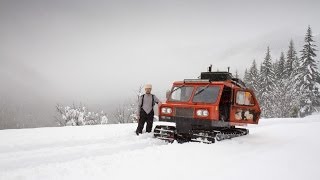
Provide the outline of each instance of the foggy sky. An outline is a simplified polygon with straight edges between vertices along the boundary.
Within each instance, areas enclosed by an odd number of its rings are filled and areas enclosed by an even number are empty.
[[[49,112],[55,103],[63,103],[82,102],[100,108],[107,108],[111,105],[117,105],[134,96],[134,92],[141,84],[152,83],[154,87],[153,92],[162,98],[173,81],[188,78],[196,78],[201,71],[205,71],[209,64],[213,64],[214,69],[225,70],[229,65],[234,73],[237,69],[241,74],[255,58],[258,63],[262,62],[267,46],[270,46],[273,59],[279,58],[281,51],[286,51],[291,37],[296,43],[296,49],[301,50],[299,46],[303,40],[308,24],[312,27],[313,33],[319,39],[320,24],[318,19],[320,15],[320,1],[260,1],[218,0],[206,1],[184,0],[179,1],[171,0],[158,1],[154,0],[121,1],[57,0],[0,0],[0,79],[1,87],[0,94],[2,98],[25,102],[23,106],[40,106],[44,103]]]

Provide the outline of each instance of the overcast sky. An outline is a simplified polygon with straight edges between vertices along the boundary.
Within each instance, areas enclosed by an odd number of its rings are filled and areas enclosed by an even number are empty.
[[[0,65],[1,95],[7,97],[28,97],[29,101],[38,102],[42,100],[58,103],[82,102],[93,105],[122,103],[126,99],[134,96],[134,90],[144,83],[152,83],[154,87],[154,93],[161,97],[165,97],[165,90],[169,89],[173,81],[188,78],[196,78],[201,71],[205,71],[209,64],[213,64],[214,69],[225,70],[229,65],[233,72],[237,69],[241,74],[254,58],[260,63],[263,59],[266,47],[270,46],[274,60],[279,57],[281,51],[286,51],[291,37],[299,44],[302,40],[308,25],[312,26],[313,34],[319,38],[320,26],[320,1],[312,0],[288,1],[279,1],[213,0],[209,1],[193,0],[124,0],[100,0],[0,0]]]

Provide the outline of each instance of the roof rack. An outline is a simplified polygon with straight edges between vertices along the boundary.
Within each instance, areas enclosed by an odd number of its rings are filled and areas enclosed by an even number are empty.
[[[182,82],[187,83],[201,82],[212,82],[208,79],[184,79],[185,80]]]
[[[201,79],[209,79],[211,81],[222,81],[231,80],[233,77],[231,73],[227,72],[202,72],[201,75]]]

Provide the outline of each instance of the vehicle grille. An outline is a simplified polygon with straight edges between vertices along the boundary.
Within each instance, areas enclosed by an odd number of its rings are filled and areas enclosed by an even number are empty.
[[[194,110],[193,108],[175,108],[175,116],[178,117],[193,118]]]

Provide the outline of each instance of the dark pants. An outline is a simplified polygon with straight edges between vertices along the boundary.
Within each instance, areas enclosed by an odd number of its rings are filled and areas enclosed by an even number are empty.
[[[152,130],[154,114],[154,113],[153,109],[148,115],[143,109],[141,109],[140,114],[140,118],[138,124],[138,126],[136,132],[138,133],[142,133],[143,127],[144,129],[144,124],[147,123],[146,130],[146,132],[151,132]]]

